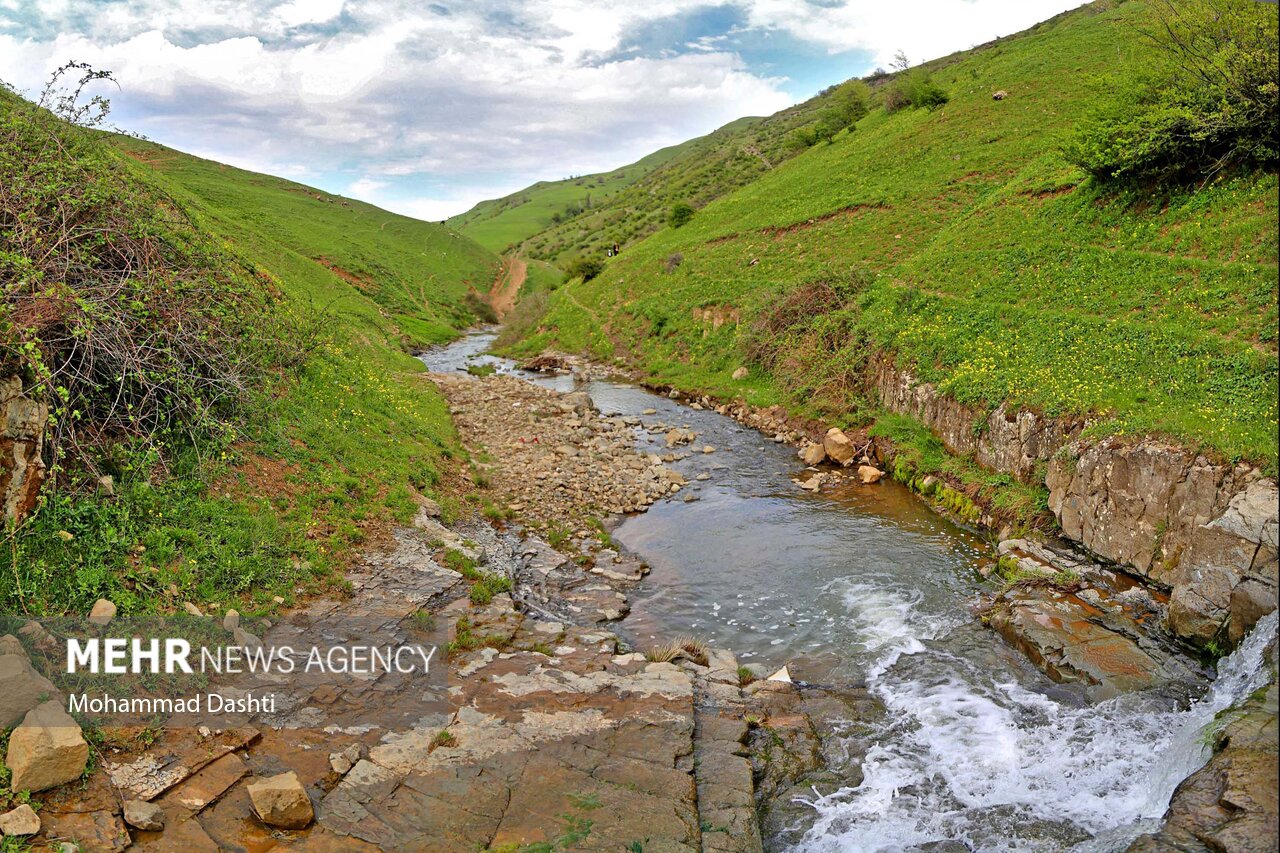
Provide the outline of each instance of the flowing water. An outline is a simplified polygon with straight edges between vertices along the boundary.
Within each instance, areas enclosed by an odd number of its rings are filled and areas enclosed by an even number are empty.
[[[613,536],[652,566],[652,574],[632,595],[632,612],[621,627],[639,646],[680,633],[696,634],[734,651],[743,662],[786,665],[802,680],[835,685],[865,685],[888,711],[868,738],[874,745],[861,759],[860,783],[814,793],[800,822],[772,840],[772,847],[805,851],[904,851],[947,840],[981,851],[1114,851],[1156,824],[1178,782],[1208,759],[1203,731],[1217,712],[1246,696],[1266,679],[1261,652],[1277,627],[1274,613],[1219,667],[1220,677],[1203,697],[1146,693],[1089,705],[1076,687],[1054,684],[970,615],[969,605],[984,587],[977,569],[986,552],[982,539],[946,521],[897,484],[850,484],[819,493],[803,492],[791,480],[804,470],[794,451],[711,411],[692,410],[630,384],[523,373],[504,360],[483,354],[494,335],[477,333],[421,357],[430,369],[446,372],[483,362],[551,388],[587,390],[603,413],[642,417],[643,422],[692,427],[698,434],[689,457],[675,464],[691,483],[676,496],[622,522]],[[661,433],[637,432],[643,450],[665,452]]]

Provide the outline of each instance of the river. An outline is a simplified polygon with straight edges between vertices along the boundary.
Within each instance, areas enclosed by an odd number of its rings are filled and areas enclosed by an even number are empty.
[[[804,851],[903,851],[942,841],[975,851],[1115,851],[1156,824],[1177,784],[1208,758],[1202,730],[1218,713],[1263,683],[1262,649],[1277,627],[1274,613],[1219,667],[1220,677],[1201,697],[1150,692],[1089,704],[1078,687],[1053,683],[971,615],[970,605],[987,586],[976,569],[990,552],[980,536],[951,523],[895,483],[850,484],[812,494],[791,482],[804,468],[793,450],[710,410],[695,410],[627,383],[527,373],[485,352],[495,335],[475,333],[421,356],[431,370],[448,373],[481,363],[558,390],[586,390],[602,412],[689,427],[699,434],[692,448],[715,447],[674,464],[691,483],[683,492],[621,522],[613,537],[652,566],[652,574],[631,594],[632,610],[619,629],[640,647],[675,634],[695,634],[734,651],[743,663],[789,664],[798,678],[828,684],[864,684],[888,712],[859,738],[874,745],[850,759],[861,766],[832,767],[848,784],[816,790],[794,824],[779,828],[765,843],[770,849]],[[637,429],[639,447],[665,453],[660,435]]]

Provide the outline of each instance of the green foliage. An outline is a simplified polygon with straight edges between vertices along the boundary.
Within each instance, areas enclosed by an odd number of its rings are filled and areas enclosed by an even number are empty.
[[[679,202],[672,206],[668,216],[668,223],[671,228],[679,228],[688,223],[693,217],[695,213],[694,208],[685,202]]]
[[[605,267],[604,262],[597,258],[582,257],[574,260],[566,266],[566,275],[570,278],[579,278],[585,282],[595,278],[603,272]]]
[[[868,113],[871,97],[870,91],[866,84],[859,80],[850,80],[832,89],[826,100],[826,105],[819,114],[818,122],[806,129],[811,135],[811,145],[818,141],[831,142],[840,131],[850,128]]]
[[[1280,62],[1277,5],[1243,0],[1152,0],[1149,19],[1140,24],[1141,31],[1156,48],[1149,70],[1128,79],[1110,78],[1096,105],[1064,148],[1067,157],[1104,183],[1201,181],[1227,170],[1242,168],[1275,168],[1280,161]]]
[[[901,72],[887,88],[884,97],[885,110],[891,113],[906,108],[932,110],[946,104],[950,98],[947,92],[936,82],[928,71],[922,68],[917,68]]]

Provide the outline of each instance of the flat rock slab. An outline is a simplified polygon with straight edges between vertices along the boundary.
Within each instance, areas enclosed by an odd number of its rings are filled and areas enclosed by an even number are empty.
[[[131,841],[126,825],[120,816],[108,811],[44,815],[43,837],[50,841],[69,841],[78,845],[82,853],[116,853],[129,847]]]
[[[211,762],[160,798],[161,805],[172,803],[194,812],[198,812],[215,801],[249,772],[249,766],[235,753],[228,753]]]

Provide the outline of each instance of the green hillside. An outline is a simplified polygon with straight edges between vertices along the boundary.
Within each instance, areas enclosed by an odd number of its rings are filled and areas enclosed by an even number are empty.
[[[501,252],[514,248],[532,235],[601,205],[607,205],[609,198],[677,156],[698,140],[661,149],[631,164],[608,172],[569,178],[558,181],[542,181],[502,198],[480,202],[468,211],[450,218],[447,223],[485,247]]]
[[[610,245],[626,246],[665,226],[672,205],[682,202],[699,207],[761,176],[796,153],[791,137],[793,131],[813,121],[828,100],[825,94],[765,118],[748,117],[736,120],[707,135],[660,151],[615,172],[569,181],[539,184],[500,200],[484,202],[449,223],[488,246],[519,246],[526,255],[563,264],[579,256],[603,257]],[[586,192],[591,191],[591,205],[584,204]]]
[[[469,293],[488,288],[499,265],[498,257],[440,225],[422,223],[288,182],[227,167],[143,142],[77,130],[0,89],[0,177],[9,227],[0,229],[0,269],[5,285],[0,322],[0,368],[24,376],[30,394],[46,396],[55,411],[48,438],[58,452],[59,474],[43,505],[8,543],[14,569],[0,585],[0,610],[30,613],[83,612],[100,595],[114,600],[124,612],[178,606],[182,600],[258,612],[271,609],[274,594],[293,600],[297,594],[335,582],[351,548],[416,510],[412,492],[433,493],[460,452],[445,403],[405,348],[454,336],[477,320]],[[76,371],[87,355],[98,362],[120,359],[140,388],[119,384],[118,374]],[[68,235],[51,253],[35,250],[50,232]],[[115,406],[118,391],[131,395],[128,407]]]
[[[885,351],[961,400],[991,407],[1006,399],[1051,413],[1093,414],[1104,422],[1096,431],[1161,434],[1276,466],[1277,180],[1274,172],[1224,172],[1188,189],[1110,189],[1068,162],[1061,147],[1080,123],[1155,65],[1154,48],[1133,29],[1150,11],[1140,2],[1092,4],[995,43],[930,63],[934,79],[951,97],[937,109],[873,110],[851,131],[813,147],[699,211],[687,226],[659,231],[610,262],[598,279],[572,282],[551,295],[545,316],[517,320],[534,331],[519,346],[526,351],[554,345],[628,359],[655,377],[688,389],[770,403],[848,423],[869,419],[863,379],[869,354]],[[729,375],[746,363],[751,377],[735,382]]]

